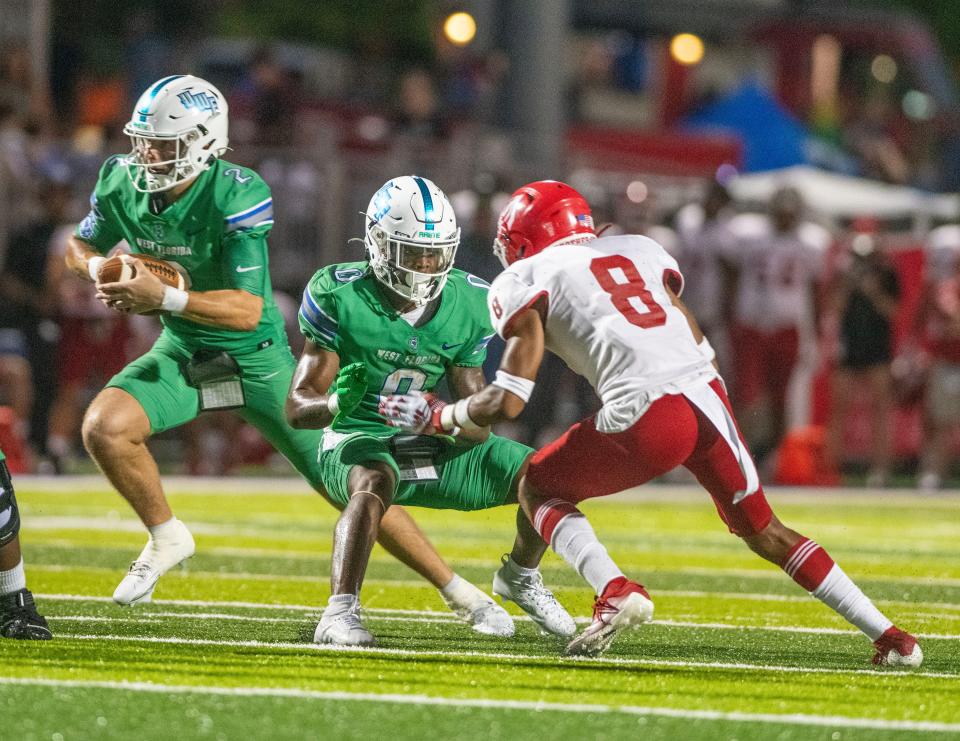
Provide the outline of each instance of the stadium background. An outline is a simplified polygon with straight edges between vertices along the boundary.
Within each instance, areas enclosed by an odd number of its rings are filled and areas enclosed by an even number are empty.
[[[362,254],[348,239],[361,230],[359,213],[371,192],[392,172],[417,172],[431,177],[451,194],[464,229],[458,264],[489,280],[499,268],[489,252],[492,218],[513,186],[538,176],[567,178],[588,196],[600,222],[650,234],[675,250],[678,213],[717,178],[732,189],[737,212],[763,211],[777,185],[796,184],[810,204],[805,217],[831,229],[831,255],[843,255],[854,221],[874,217],[902,279],[903,298],[895,326],[899,340],[916,334],[912,321],[923,290],[931,229],[960,219],[960,205],[952,193],[960,181],[955,70],[960,23],[943,2],[934,9],[923,3],[713,2],[473,2],[243,3],[129,3],[119,17],[111,4],[4,0],[0,102],[3,135],[0,150],[0,253],[39,222],[68,223],[80,217],[103,155],[128,148],[119,132],[139,91],[166,72],[188,69],[220,85],[231,104],[231,158],[257,168],[274,189],[278,213],[270,245],[273,285],[290,296],[288,314],[314,267]],[[18,470],[87,471],[77,436],[77,412],[111,369],[78,369],[61,339],[74,330],[64,309],[76,298],[41,266],[55,245],[29,247],[38,283],[27,300],[5,280],[2,325],[25,328],[34,395],[29,424],[18,425],[17,385],[0,384],[0,396],[10,407],[2,433]],[[159,458],[188,473],[220,473],[267,461],[269,452],[250,431],[210,418],[157,441]],[[591,390],[554,362],[527,414],[508,433],[537,444],[595,408]],[[827,425],[831,412],[829,381],[835,341],[826,311],[795,374],[789,412],[790,428]],[[919,392],[896,408],[896,469],[902,482],[915,473],[924,437]],[[856,477],[870,456],[869,400],[863,400],[845,424],[843,470]],[[149,341],[154,328],[138,320],[117,345],[128,359]],[[65,401],[55,391],[66,366],[71,370]],[[17,431],[30,431],[22,464],[17,453]],[[49,449],[51,404],[58,418],[53,452]],[[828,265],[816,286],[822,303],[831,271]],[[900,364],[913,390],[913,357]],[[239,435],[246,443],[229,456],[227,441]],[[960,248],[954,235],[937,246],[948,251]],[[62,189],[55,214],[44,206]],[[736,385],[736,362],[724,370]],[[755,419],[761,439],[767,421]]]

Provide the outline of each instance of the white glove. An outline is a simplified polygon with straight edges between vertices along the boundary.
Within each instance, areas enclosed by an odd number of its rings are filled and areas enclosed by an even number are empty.
[[[416,434],[430,434],[435,432],[434,417],[446,404],[432,394],[415,391],[408,394],[381,397],[379,404],[379,414],[386,418],[387,424],[399,428],[405,432]]]

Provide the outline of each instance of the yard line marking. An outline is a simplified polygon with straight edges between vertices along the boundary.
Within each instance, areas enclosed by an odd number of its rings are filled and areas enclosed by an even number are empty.
[[[858,728],[928,732],[960,732],[960,724],[932,721],[886,720],[840,716],[796,714],[750,713],[693,709],[586,703],[568,704],[540,701],[529,701],[483,698],[454,698],[424,695],[408,695],[388,693],[354,693],[342,691],[303,690],[294,688],[225,687],[154,684],[141,682],[118,682],[91,680],[61,680],[0,677],[0,684],[68,688],[103,689],[164,694],[198,694],[252,697],[260,696],[318,700],[352,701],[508,710],[550,711],[572,713],[617,713],[634,715],[752,723]]]
[[[655,620],[650,624],[672,627],[765,631],[799,633],[845,635],[861,635],[859,630],[818,627],[756,625],[689,621]],[[319,606],[293,605],[232,601],[217,601],[158,599],[149,603],[154,606],[232,607],[246,609],[285,610],[311,613],[318,618],[322,611]],[[364,608],[363,612],[382,620],[409,620],[413,622],[447,622],[460,624],[465,622],[451,612],[394,608]],[[257,621],[299,621],[301,618],[261,618],[223,613],[190,613],[146,612],[143,617],[197,617]],[[35,597],[45,600],[108,603],[113,604],[112,597],[37,593]],[[960,640],[960,634],[942,634],[918,632],[917,637],[935,639]],[[591,618],[579,617],[574,620],[582,624],[590,623]],[[514,620],[532,621],[531,617],[513,615]],[[53,616],[53,619],[80,619],[84,616],[73,616],[63,617]],[[384,617],[389,615],[409,616],[392,618]],[[424,621],[417,618],[429,618]]]
[[[139,642],[163,644],[249,648],[283,649],[343,653],[355,653],[385,656],[498,659],[513,660],[576,662],[591,665],[649,666],[655,667],[724,669],[812,674],[869,675],[874,677],[887,676],[904,676],[960,679],[960,674],[943,672],[922,672],[905,670],[809,667],[755,664],[740,662],[706,662],[650,659],[630,659],[614,657],[575,657],[472,651],[421,650],[373,647],[369,648],[335,646],[324,644],[289,642],[273,642],[253,640],[226,640],[173,637],[76,634],[61,633],[56,637],[64,639],[106,641]]]
[[[145,623],[159,623],[166,618],[271,623],[303,623],[307,618],[318,620],[321,612],[317,607],[314,615],[305,615],[301,617],[273,617],[242,615],[230,613],[174,612],[150,612],[138,617],[115,617],[74,615],[52,616],[54,621]],[[856,636],[862,635],[858,630],[820,627],[774,626],[667,620],[654,620],[648,624],[657,626],[717,630],[736,630],[782,632],[804,634]],[[435,624],[464,624],[463,620],[453,614],[426,610],[408,610],[398,611],[380,608],[362,608],[364,612],[377,622],[405,622]],[[940,634],[918,632],[914,634],[919,638],[949,640],[960,640],[960,634]],[[573,618],[576,623],[583,625],[591,623],[590,617]],[[533,622],[530,617],[513,615],[515,621]],[[394,611],[406,614],[394,615]],[[276,606],[264,606],[272,609]]]

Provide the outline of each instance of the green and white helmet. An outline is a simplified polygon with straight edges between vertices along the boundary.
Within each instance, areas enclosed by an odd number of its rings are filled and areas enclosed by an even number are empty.
[[[453,209],[445,194],[430,180],[417,176],[402,176],[388,181],[373,196],[365,214],[367,221],[364,240],[371,268],[377,280],[394,292],[420,306],[439,296],[452,267],[461,236]]]
[[[200,174],[228,149],[228,108],[226,100],[217,88],[203,79],[190,75],[173,75],[157,81],[142,94],[137,102],[130,120],[124,128],[124,133],[132,138],[132,150],[126,161],[130,178],[137,191],[152,193],[165,191]],[[159,158],[155,153],[152,160],[148,156],[150,149],[163,154]]]

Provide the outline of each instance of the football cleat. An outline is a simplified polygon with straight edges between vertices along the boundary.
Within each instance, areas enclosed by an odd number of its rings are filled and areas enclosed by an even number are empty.
[[[359,599],[355,597],[350,601],[331,602],[325,609],[314,633],[314,642],[320,644],[328,644],[342,646],[354,646],[367,647],[376,645],[376,641],[373,635],[363,626],[360,616],[360,606]]]
[[[149,603],[152,599],[152,594],[159,578],[172,568],[194,555],[195,545],[192,535],[183,523],[177,520],[178,529],[177,533],[165,535],[163,539],[158,541],[151,537],[138,558],[130,566],[127,574],[117,587],[112,598],[117,604],[128,606],[140,603]]]
[[[449,598],[440,592],[441,597],[447,606],[462,620],[469,624],[477,633],[499,637],[511,637],[516,633],[513,619],[508,612],[495,602],[491,597],[469,582],[463,581],[460,588],[460,592],[456,598]]]
[[[872,664],[880,666],[896,666],[919,667],[923,659],[923,653],[915,637],[901,630],[895,626],[891,626],[872,644],[876,647],[876,652],[872,659]]]
[[[25,588],[10,594],[0,596],[0,636],[13,639],[30,640],[50,640],[52,635],[45,618],[38,613],[32,594]]]
[[[618,633],[625,629],[636,628],[652,620],[654,605],[644,587],[623,577],[618,577],[610,582],[605,588],[603,594],[597,597],[594,604],[593,621],[583,632],[568,644],[565,651],[566,655],[597,656],[608,648]]]
[[[566,638],[573,636],[576,631],[576,625],[573,619],[555,597],[551,591],[545,587],[539,570],[529,575],[517,575],[509,564],[509,556],[505,555],[502,559],[502,567],[494,574],[492,592],[504,600],[513,602],[531,617],[543,632]]]

